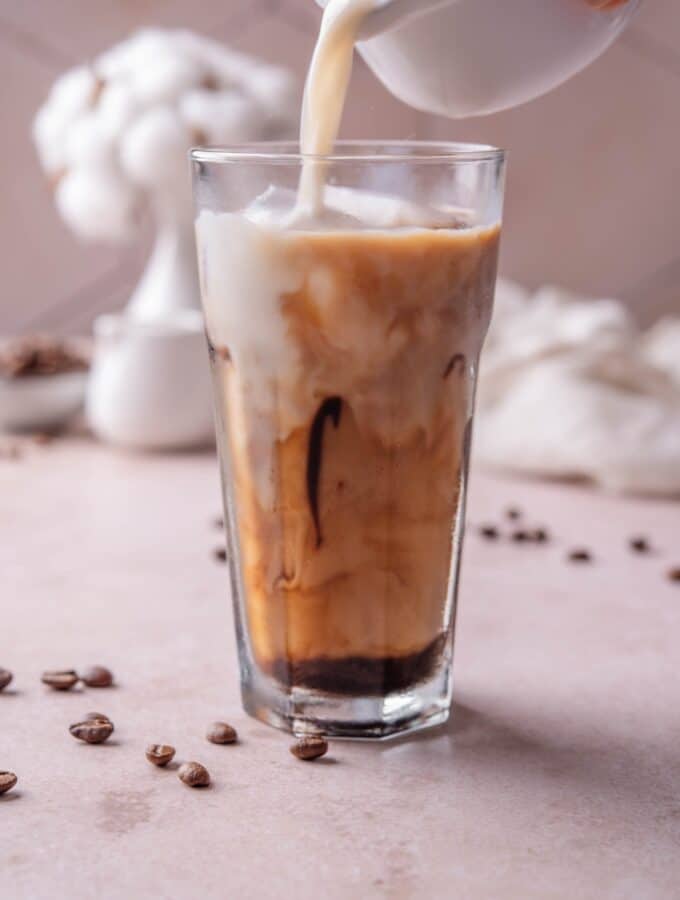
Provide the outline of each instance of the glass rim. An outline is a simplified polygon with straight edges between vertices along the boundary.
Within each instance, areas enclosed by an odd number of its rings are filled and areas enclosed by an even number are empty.
[[[416,140],[388,140],[337,140],[331,154],[307,154],[300,152],[298,141],[260,141],[221,146],[200,146],[191,148],[188,153],[192,162],[215,164],[238,163],[297,164],[310,160],[327,163],[437,163],[504,161],[506,150],[487,144],[475,143]]]

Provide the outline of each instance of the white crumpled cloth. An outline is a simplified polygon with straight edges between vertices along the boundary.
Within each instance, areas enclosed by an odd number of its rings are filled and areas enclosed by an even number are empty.
[[[641,334],[621,302],[580,298],[556,287],[544,287],[532,295],[513,283],[500,280],[497,290],[495,312],[482,356],[475,430],[475,459],[487,465],[538,476],[586,478],[611,491],[670,496],[680,495],[680,317],[661,320],[649,331]]]

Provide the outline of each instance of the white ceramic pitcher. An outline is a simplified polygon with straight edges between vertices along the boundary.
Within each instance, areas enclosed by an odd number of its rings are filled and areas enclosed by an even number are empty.
[[[453,118],[487,114],[525,102],[558,86],[598,57],[613,42],[638,7],[640,0],[376,0],[376,9],[365,19],[357,49],[390,92],[413,107]],[[329,0],[316,0],[323,7]]]

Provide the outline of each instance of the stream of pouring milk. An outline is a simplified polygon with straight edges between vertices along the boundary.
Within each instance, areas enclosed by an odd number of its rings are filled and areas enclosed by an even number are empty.
[[[354,46],[361,27],[367,15],[382,5],[383,0],[330,0],[324,12],[318,37],[306,79],[302,108],[300,132],[300,147],[303,154],[326,155],[331,153],[337,137],[352,69]],[[323,209],[323,200],[326,165],[318,161],[308,159],[303,165],[297,202],[297,214],[305,216],[317,216]]]

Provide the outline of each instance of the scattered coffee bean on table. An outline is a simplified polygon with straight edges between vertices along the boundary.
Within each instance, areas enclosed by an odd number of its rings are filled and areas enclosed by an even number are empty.
[[[173,758],[175,754],[175,748],[170,745],[155,744],[147,745],[145,752],[146,758],[149,762],[158,767],[165,767]]]
[[[536,542],[540,543],[544,543],[549,540],[549,536],[547,530],[543,528],[538,528],[533,530],[530,534],[530,539]]]
[[[512,532],[511,539],[516,542],[526,542],[530,540],[530,533],[523,529]]]
[[[86,668],[80,675],[80,679],[86,686],[95,688],[110,687],[113,683],[113,673],[107,668],[100,665],[96,665]]]
[[[214,548],[213,555],[216,560],[220,562],[226,562],[227,558],[227,554],[226,549],[222,547]]]
[[[0,459],[17,460],[21,458],[21,450],[17,443],[12,443],[0,442]]]
[[[586,549],[578,549],[570,551],[568,555],[569,561],[576,562],[588,562],[592,561],[592,554]]]
[[[297,740],[290,748],[290,752],[299,759],[306,761],[311,761],[324,755],[328,749],[328,744],[325,738],[321,736],[305,736]]]
[[[206,737],[209,742],[216,744],[230,744],[237,741],[237,732],[232,726],[224,722],[214,722],[209,726]]]
[[[186,785],[193,788],[200,787],[207,787],[210,783],[210,776],[208,771],[201,763],[190,761],[182,764],[178,771],[178,778]]]
[[[14,773],[7,771],[0,771],[0,795],[4,794],[11,790],[17,783],[18,779]]]
[[[490,525],[485,525],[480,527],[479,531],[480,535],[486,539],[493,540],[497,539],[499,537],[499,533],[498,529],[494,526]]]
[[[506,510],[506,517],[511,520],[518,520],[522,516],[521,510],[516,507],[511,507]]]
[[[114,730],[113,723],[107,719],[89,719],[82,722],[76,723],[69,727],[70,734],[78,739],[90,744],[97,744],[102,743],[108,739]]]
[[[42,672],[41,681],[53,689],[63,691],[69,690],[75,686],[79,680],[77,673],[73,670],[55,670]]]
[[[13,673],[6,669],[0,667],[0,691],[7,687],[13,680]]]
[[[674,582],[680,582],[680,567],[674,567],[669,570],[667,574],[668,579]]]
[[[642,554],[650,552],[650,545],[647,539],[643,537],[634,537],[629,540],[629,546],[632,551]]]

